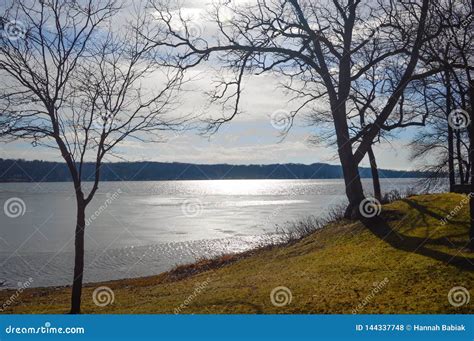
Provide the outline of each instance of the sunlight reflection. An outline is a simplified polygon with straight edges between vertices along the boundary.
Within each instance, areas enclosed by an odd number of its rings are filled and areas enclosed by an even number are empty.
[[[207,182],[202,186],[206,186],[206,190],[216,195],[260,195],[266,193],[277,192],[285,182],[281,180],[216,180]]]

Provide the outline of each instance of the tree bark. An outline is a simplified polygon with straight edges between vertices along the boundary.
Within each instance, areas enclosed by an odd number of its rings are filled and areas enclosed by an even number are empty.
[[[449,183],[449,191],[452,192],[454,191],[455,181],[454,160],[454,146],[453,139],[454,141],[454,136],[452,128],[451,128],[448,123],[448,161]]]
[[[455,134],[456,140],[456,153],[457,157],[458,167],[459,178],[462,185],[466,184],[465,183],[464,167],[462,158],[461,139],[460,133],[458,129]]]
[[[449,191],[452,192],[454,191],[455,181],[454,160],[454,144],[453,142],[454,136],[452,128],[451,128],[448,123],[448,161],[449,183]]]
[[[469,85],[470,106],[469,111],[470,118],[469,133],[469,153],[471,162],[470,173],[471,178],[470,189],[470,201],[469,199],[470,207],[470,222],[469,243],[468,248],[474,251],[474,197],[474,169],[473,165],[472,160],[474,160],[474,121],[473,123],[474,115],[474,80],[470,80]]]
[[[349,203],[344,216],[349,219],[356,219],[360,217],[359,206],[364,199],[363,189],[358,168],[358,163],[355,161],[350,140],[345,111],[345,103],[341,103],[333,115],[337,138],[338,152],[341,163],[344,178],[346,193]]]
[[[380,180],[375,156],[372,148],[371,146],[368,150],[369,162],[370,162],[373,185],[374,193],[374,198],[378,200],[380,202],[382,199]]]
[[[84,265],[84,247],[85,225],[85,213],[86,205],[82,196],[82,193],[77,193],[77,219],[75,233],[75,253],[74,274],[71,298],[71,307],[70,314],[81,314],[81,300],[83,279]]]
[[[447,127],[448,131],[448,161],[449,183],[449,191],[452,192],[454,191],[455,182],[454,159],[454,136],[452,127],[449,124],[449,119],[448,121]],[[450,79],[450,75],[449,71],[445,71],[446,85],[446,112],[448,117],[451,111],[451,92]]]
[[[339,153],[344,178],[346,193],[349,203],[344,216],[348,219],[358,219],[360,216],[359,207],[360,203],[365,199],[364,194],[359,172],[358,167],[354,160],[350,144],[348,144],[342,148],[340,148]]]
[[[469,184],[470,176],[471,163],[467,163],[466,168],[465,178],[464,182],[465,184]]]
[[[339,155],[341,162],[343,172],[346,191],[346,195],[349,201],[349,204],[347,208],[345,213],[345,217],[349,219],[356,219],[360,217],[359,207],[360,203],[364,200],[364,195],[362,185],[359,174],[357,165],[355,163],[349,145],[349,151],[345,150],[340,150]]]

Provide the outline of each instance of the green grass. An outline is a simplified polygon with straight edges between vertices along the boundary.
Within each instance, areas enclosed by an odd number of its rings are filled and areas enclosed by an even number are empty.
[[[370,226],[370,230],[359,222],[341,221],[332,223],[320,230],[298,241],[282,246],[276,246],[248,253],[242,256],[228,256],[212,261],[206,261],[153,277],[115,281],[85,286],[83,293],[83,313],[173,313],[181,306],[180,313],[351,313],[357,308],[357,313],[474,313],[474,296],[469,304],[454,308],[448,301],[448,293],[454,286],[462,286],[474,293],[474,254],[464,248],[468,241],[468,204],[461,204],[465,196],[457,194],[437,194],[412,197],[383,206],[381,218]],[[6,313],[64,313],[68,311],[70,288],[43,288],[25,290],[13,306],[7,308]],[[115,302],[105,307],[97,307],[92,300],[93,289],[104,284],[114,290]],[[292,302],[282,307],[274,306],[270,299],[270,292],[279,285],[291,289]],[[454,207],[462,205],[461,210],[444,226],[441,221]],[[4,302],[14,291],[2,290],[0,294],[0,302]]]

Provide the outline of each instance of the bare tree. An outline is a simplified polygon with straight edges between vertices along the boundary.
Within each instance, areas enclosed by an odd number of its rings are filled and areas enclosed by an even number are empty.
[[[349,99],[350,107],[355,111],[354,116],[359,116],[359,121],[352,118],[349,111],[350,132],[352,137],[350,142],[355,143],[361,143],[367,130],[370,125],[377,117],[378,113],[382,111],[386,100],[391,94],[393,90],[393,84],[397,82],[399,75],[396,70],[392,70],[388,67],[384,69],[378,67],[374,67],[360,79],[353,82],[352,89]],[[367,151],[368,158],[371,168],[374,191],[374,197],[380,201],[382,198],[382,192],[373,145],[379,143],[383,140],[388,141],[393,138],[392,131],[415,126],[424,126],[429,113],[427,108],[419,107],[419,97],[425,95],[418,90],[418,83],[424,83],[424,79],[420,81],[416,80],[409,83],[404,90],[396,107],[389,118],[382,126],[378,134]]]
[[[424,170],[430,173],[429,182],[434,185],[444,182],[448,175],[450,191],[456,191],[458,184],[463,185],[469,183],[468,174],[470,167],[470,162],[468,158],[469,140],[466,127],[461,124],[457,126],[453,116],[457,108],[466,107],[461,103],[466,103],[466,90],[462,72],[451,70],[435,76],[431,81],[420,87],[423,91],[424,95],[419,104],[426,107],[430,114],[427,120],[425,129],[420,130],[410,144],[412,151],[412,161],[418,161],[423,160],[420,170]],[[431,160],[430,164],[427,160]]]
[[[342,166],[349,205],[346,216],[357,216],[359,203],[365,198],[357,166],[367,153],[399,102],[407,85],[413,80],[438,72],[440,68],[433,68],[418,59],[422,46],[442,30],[432,9],[436,2],[424,0],[420,2],[383,0],[373,1],[351,0],[335,0],[317,1],[295,0],[258,1],[245,5],[236,5],[229,1],[223,1],[215,5],[211,18],[216,30],[212,36],[196,35],[192,23],[180,9],[180,5],[167,0],[152,0],[153,18],[160,18],[167,25],[154,32],[146,32],[149,40],[163,42],[158,37],[166,30],[166,45],[176,49],[177,64],[185,70],[206,61],[223,63],[226,68],[235,71],[235,78],[224,80],[216,87],[213,100],[219,100],[226,104],[233,103],[230,114],[211,122],[210,130],[216,130],[222,124],[231,120],[239,114],[239,105],[242,98],[242,79],[246,73],[275,72],[287,81],[287,88],[295,92],[302,104],[291,113],[292,117],[304,110],[330,116],[335,132],[339,157]],[[349,100],[354,82],[362,79],[375,68],[396,72],[397,76],[386,92],[381,109],[371,122],[367,122],[361,134],[355,139],[350,133],[350,113]]]
[[[0,91],[0,136],[4,141],[29,140],[34,144],[58,149],[66,163],[73,181],[77,208],[75,235],[75,260],[70,313],[80,313],[84,263],[84,242],[86,209],[99,188],[101,167],[105,157],[111,153],[116,146],[128,138],[155,141],[158,131],[178,128],[182,119],[172,117],[168,112],[175,104],[174,94],[179,88],[182,79],[180,73],[172,73],[155,62],[161,58],[150,50],[151,45],[116,18],[124,19],[121,5],[115,0],[79,1],[62,1],[44,0],[39,2],[17,1],[5,10],[2,16],[4,22],[11,26],[0,39],[0,75],[3,81]],[[96,165],[92,186],[85,186],[83,176],[84,162],[92,162]]]

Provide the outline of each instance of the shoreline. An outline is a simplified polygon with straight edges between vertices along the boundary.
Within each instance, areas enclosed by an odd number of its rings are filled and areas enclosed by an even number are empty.
[[[165,278],[171,282],[178,281],[197,274],[210,270],[215,269],[221,266],[225,266],[242,259],[253,256],[258,252],[284,245],[285,243],[280,244],[275,244],[259,247],[239,253],[229,254],[225,254],[211,258],[207,258],[199,259],[194,262],[184,264],[176,266],[169,270],[152,275],[145,276],[131,277],[93,282],[83,282],[83,288],[106,284],[115,284],[123,282],[138,280],[148,280]],[[27,288],[27,290],[36,290],[40,291],[49,290],[55,290],[70,289],[73,285],[68,284],[66,285],[57,285],[32,287]],[[4,288],[0,287],[0,293],[7,291],[15,292],[19,289],[11,288]]]
[[[188,267],[192,267],[196,264],[212,263],[222,258],[239,258],[262,249],[286,243],[287,233],[276,231],[258,235],[238,236],[223,238],[200,239],[189,241],[148,244],[137,246],[126,246],[107,250],[110,254],[100,249],[86,250],[86,257],[91,261],[89,269],[85,270],[86,276],[83,286],[93,286],[100,283],[156,277],[165,274],[183,270]],[[40,276],[33,274],[34,280],[28,281],[29,274],[23,270],[24,276],[19,276],[7,279],[7,275],[1,278],[7,286],[0,286],[0,292],[7,290],[15,292],[19,287],[19,283],[32,282],[29,289],[54,289],[61,288],[68,289],[71,285],[68,277],[69,271],[63,266],[73,260],[74,254],[73,249],[59,253],[53,252],[45,252],[41,254],[34,251],[20,254],[12,258],[18,258],[12,264],[22,259],[34,266],[31,260],[40,257],[50,260],[51,266],[45,270],[49,273],[54,269],[64,268],[64,276],[52,276],[51,280],[35,280]],[[186,248],[189,252],[176,253],[180,258],[180,262],[171,262],[169,256],[161,256],[160,252],[171,247],[175,249]],[[100,271],[100,266],[92,265],[105,263],[111,265],[110,257],[120,257],[113,265],[118,267],[115,272],[113,267],[104,271]],[[212,244],[217,246],[212,252],[206,251],[199,255],[198,250],[203,243],[208,249]],[[137,267],[134,260],[144,254],[150,256]],[[151,263],[162,259],[162,263],[146,268],[145,264],[148,259]],[[134,267],[132,274],[124,270],[127,266]],[[52,260],[59,259],[64,260],[69,258],[68,262],[56,263]],[[9,269],[3,269],[8,273],[14,267],[10,265]],[[92,277],[98,274],[99,270],[101,278]],[[115,256],[118,250],[120,256]],[[10,253],[5,252],[5,258]]]

